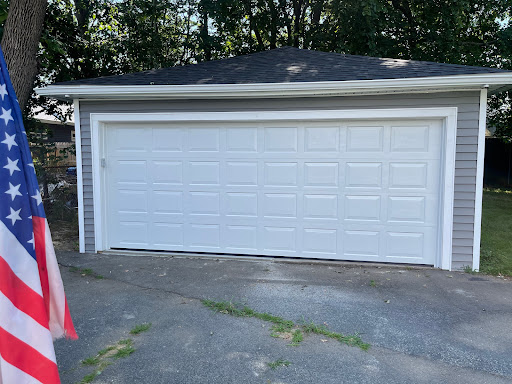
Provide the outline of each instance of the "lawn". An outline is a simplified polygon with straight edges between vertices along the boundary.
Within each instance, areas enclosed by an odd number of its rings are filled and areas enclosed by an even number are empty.
[[[512,191],[497,190],[485,189],[483,196],[482,230],[481,241],[481,272],[496,275],[503,275],[512,276]]]

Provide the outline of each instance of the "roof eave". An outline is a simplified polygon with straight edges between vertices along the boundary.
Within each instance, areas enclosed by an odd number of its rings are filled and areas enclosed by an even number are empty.
[[[345,95],[357,95],[383,93],[438,92],[460,90],[473,90],[488,88],[490,92],[501,90],[505,86],[512,85],[512,73],[499,73],[413,78],[366,80],[317,82],[269,83],[239,84],[205,84],[183,85],[51,85],[44,88],[37,88],[36,92],[40,95],[64,100],[83,99],[178,99],[263,98],[296,97],[315,97]]]

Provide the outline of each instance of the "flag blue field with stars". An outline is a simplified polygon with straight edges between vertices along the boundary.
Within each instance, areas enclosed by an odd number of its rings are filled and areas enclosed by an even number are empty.
[[[1,116],[0,120],[0,219],[35,260],[35,246],[32,219],[33,215],[44,218],[45,214],[33,163],[21,114],[17,99],[11,95],[16,95],[11,84],[0,77]],[[4,63],[2,56],[2,64]]]

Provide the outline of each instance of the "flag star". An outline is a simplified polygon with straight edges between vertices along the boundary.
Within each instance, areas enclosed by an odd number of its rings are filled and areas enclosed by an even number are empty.
[[[9,94],[8,93],[6,89],[6,84],[2,84],[1,86],[0,84],[0,94],[3,102],[5,96]]]
[[[32,232],[32,235],[31,240],[27,241],[27,243],[32,244],[34,251],[35,249],[34,235]]]
[[[9,181],[9,184],[10,188],[4,193],[12,195],[11,196],[12,201],[14,200],[16,196],[22,196],[22,195],[19,191],[21,184],[19,184],[16,186],[12,185]]]
[[[40,204],[41,204],[42,200],[41,196],[39,191],[36,191],[36,194],[31,196],[32,198],[36,200],[37,206]]]
[[[2,168],[5,168],[9,170],[10,172],[10,176],[12,176],[15,171],[20,171],[20,169],[17,165],[19,159],[17,159],[14,161],[12,161],[8,156],[7,159],[8,163]]]
[[[29,163],[28,165],[27,163],[27,166],[32,167],[34,169],[35,169],[34,166],[34,164],[33,163]]]
[[[32,220],[32,215],[31,215],[27,217],[28,219]]]
[[[6,133],[5,134],[6,139],[1,142],[7,145],[8,146],[8,150],[11,150],[12,145],[13,146],[17,146],[19,145],[15,142],[15,138],[16,134],[12,135],[12,136]]]
[[[3,118],[6,125],[7,125],[9,121],[14,121],[14,120],[11,115],[12,110],[11,109],[5,110],[2,106],[2,115],[0,115],[0,117],[2,120]]]
[[[13,225],[17,222],[16,221],[22,220],[20,216],[21,207],[20,209],[16,211],[11,207],[10,206],[10,211],[11,211],[10,215],[6,216],[6,218],[11,220],[11,225]]]

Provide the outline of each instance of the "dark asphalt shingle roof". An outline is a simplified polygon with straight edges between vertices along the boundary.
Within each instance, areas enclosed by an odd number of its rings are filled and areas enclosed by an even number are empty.
[[[288,47],[275,49],[247,55],[183,66],[158,69],[129,74],[78,80],[54,84],[58,85],[176,85],[276,83],[364,80],[425,77],[494,73],[503,71],[499,69],[419,61],[392,59],[331,53]]]

